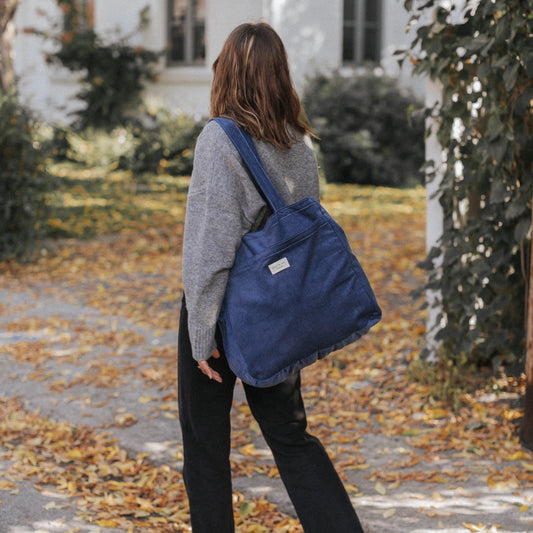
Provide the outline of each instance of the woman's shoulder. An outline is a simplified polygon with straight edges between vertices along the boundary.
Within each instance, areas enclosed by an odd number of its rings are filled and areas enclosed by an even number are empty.
[[[205,125],[198,138],[197,146],[215,146],[219,147],[224,146],[232,146],[232,144],[228,137],[220,125],[214,120],[209,120]]]

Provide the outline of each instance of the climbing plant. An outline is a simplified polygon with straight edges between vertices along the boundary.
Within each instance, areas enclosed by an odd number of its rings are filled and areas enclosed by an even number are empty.
[[[414,64],[414,71],[439,81],[442,87],[442,102],[425,112],[434,117],[433,126],[443,149],[445,164],[439,192],[444,214],[444,230],[438,246],[430,251],[423,266],[428,272],[427,289],[441,291],[441,319],[436,337],[442,341],[442,356],[456,362],[466,358],[479,365],[515,364],[524,359],[525,349],[526,294],[529,276],[532,216],[533,174],[533,117],[531,104],[533,100],[533,0],[478,0],[465,2],[460,12],[449,2],[406,0],[403,5],[411,12],[411,25],[417,24],[416,36],[409,49],[401,53],[400,61],[408,59]]]
[[[92,14],[88,7],[90,3],[73,0],[56,0],[63,14],[63,24],[61,30],[54,37],[58,48],[46,57],[49,62],[61,65],[74,72],[82,72],[82,90],[76,95],[85,105],[76,112],[79,127],[89,126],[106,127],[122,123],[128,115],[138,107],[141,102],[141,95],[145,82],[154,79],[155,73],[154,68],[163,53],[129,45],[129,36],[123,36],[111,42],[104,41],[92,28]],[[146,23],[147,11],[143,9],[139,29]]]

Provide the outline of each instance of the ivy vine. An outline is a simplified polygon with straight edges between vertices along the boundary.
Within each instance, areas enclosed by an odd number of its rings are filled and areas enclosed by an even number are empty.
[[[82,72],[82,90],[76,95],[85,105],[76,112],[78,126],[82,128],[87,126],[106,127],[122,123],[127,119],[129,113],[136,110],[141,103],[141,97],[145,82],[155,78],[155,66],[163,53],[146,49],[139,46],[135,47],[128,44],[129,36],[124,36],[111,43],[104,42],[92,28],[91,14],[86,12],[87,4],[76,0],[56,0],[63,14],[63,27],[56,39],[58,47],[55,52],[47,56],[47,62],[61,65],[74,72]],[[143,9],[141,13],[141,26],[146,20],[146,13]]]
[[[491,364],[495,367],[521,363],[525,353],[526,290],[529,278],[532,217],[533,175],[533,37],[533,0],[470,0],[460,13],[448,2],[405,0],[404,5],[411,14],[410,24],[417,24],[416,38],[400,60],[411,59],[416,74],[425,74],[442,85],[442,102],[425,113],[437,118],[433,123],[445,155],[445,170],[438,190],[444,213],[444,230],[438,246],[431,250],[422,266],[427,270],[428,280],[424,289],[440,291],[441,297],[441,319],[436,337],[442,342],[442,356],[457,363],[466,359],[481,366]]]

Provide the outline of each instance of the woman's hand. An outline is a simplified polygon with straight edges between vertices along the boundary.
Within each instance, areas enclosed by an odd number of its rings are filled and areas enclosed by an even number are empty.
[[[208,361],[198,361],[198,368],[210,379],[214,380],[220,383],[223,381],[219,373],[210,367]],[[215,349],[212,355],[212,357],[216,359],[220,358],[220,354],[218,350],[219,349]]]

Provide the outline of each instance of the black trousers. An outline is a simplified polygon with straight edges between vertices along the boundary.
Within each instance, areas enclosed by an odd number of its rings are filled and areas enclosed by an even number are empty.
[[[220,338],[216,340],[222,356],[218,359],[210,358],[209,364],[222,375],[223,383],[212,381],[197,368],[197,363],[193,360],[187,326],[187,310],[184,302],[181,311],[178,345],[178,395],[181,427],[183,436],[184,460],[183,476],[189,499],[192,531],[196,533],[234,533],[230,460],[230,414],[236,378],[225,359]],[[300,376],[298,372],[279,385],[261,389],[244,384],[248,404],[263,433],[265,439],[271,449],[282,479],[302,525],[306,533],[363,533],[362,528],[345,489],[321,442],[306,431],[307,423],[300,387]]]

